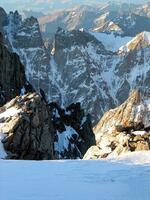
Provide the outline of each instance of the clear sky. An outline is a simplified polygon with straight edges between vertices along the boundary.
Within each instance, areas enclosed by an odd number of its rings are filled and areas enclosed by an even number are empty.
[[[18,10],[29,9],[39,11],[47,11],[52,9],[63,8],[76,5],[77,4],[83,4],[90,3],[88,4],[96,3],[100,3],[108,1],[106,0],[0,0],[0,6],[4,8],[7,12],[11,10]],[[145,2],[150,2],[150,0],[115,0],[113,1],[122,2],[140,3]]]

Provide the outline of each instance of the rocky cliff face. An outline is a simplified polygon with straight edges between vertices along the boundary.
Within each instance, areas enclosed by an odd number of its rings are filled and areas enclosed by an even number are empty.
[[[48,105],[43,89],[40,89],[40,95],[34,92],[33,88],[26,79],[24,66],[21,63],[19,57],[16,53],[10,53],[2,42],[0,45],[0,79],[1,77],[0,86],[0,102],[1,106],[10,100],[10,102],[0,108],[0,158],[29,159],[34,159],[38,160],[45,159],[61,159],[82,158],[85,153],[90,146],[95,144],[95,139],[92,128],[90,117],[86,115],[80,105],[80,103],[71,105],[65,109],[60,108],[55,102]]]
[[[27,82],[26,80],[24,67],[21,63],[19,58],[17,54],[13,53],[10,53],[7,49],[3,44],[4,43],[0,43],[0,105],[2,105],[6,102],[18,95],[20,95],[23,89],[25,90],[26,85],[27,87]]]
[[[103,37],[109,42],[114,37],[107,35],[101,35],[99,41],[89,33],[84,30],[67,32],[63,30],[59,30],[56,34],[55,39],[55,46],[54,46],[51,65],[53,70],[51,74],[55,81],[54,84],[56,90],[51,90],[51,97],[56,99],[66,106],[71,102],[81,102],[81,105],[92,115],[92,119],[95,124],[103,114],[103,113],[116,105],[119,105],[127,99],[128,95],[132,89],[144,87],[148,89],[150,84],[149,79],[149,58],[150,32],[144,32],[139,34],[117,50],[114,53],[107,50],[107,46],[102,45]],[[122,40],[121,36],[120,38],[116,38],[116,42]]]
[[[149,106],[150,98],[149,93],[145,92],[141,92],[135,89],[130,95],[128,99],[120,106],[115,109],[108,111],[103,117],[94,129],[94,134],[95,132],[97,146],[91,147],[87,152],[84,157],[86,159],[90,159],[107,158],[105,157],[111,158],[115,157],[126,152],[148,150],[150,150],[150,113]]]
[[[50,112],[48,111],[46,103],[43,102],[39,95],[32,93],[34,94],[29,94],[22,97],[17,97],[1,108],[1,112],[0,116],[1,120],[1,133],[5,134],[3,141],[4,147],[7,150],[8,158],[23,159],[32,159],[36,160],[49,159],[53,159],[54,157],[53,147],[54,135],[54,130],[51,118]]]
[[[77,31],[67,32],[61,29],[59,29],[55,35],[55,39],[53,53],[51,60],[52,71],[51,73],[54,80],[54,85],[57,90],[52,90],[50,95],[51,101],[55,101],[56,99],[62,104],[66,106],[74,102],[81,102],[82,107],[88,110],[88,112],[92,115],[92,119],[98,119],[102,115],[103,111],[109,108],[114,106],[114,101],[109,92],[108,86],[105,80],[102,76],[102,72],[106,65],[112,62],[113,53],[105,49],[102,43],[98,41],[95,37],[84,31]]]
[[[5,105],[0,109],[0,157],[1,155],[2,149],[4,153],[1,158],[20,159],[45,160],[44,159],[50,160],[51,159],[71,159],[82,158],[85,153],[90,146],[95,144],[95,137],[93,133],[90,118],[83,113],[85,112],[81,109],[80,104],[71,104],[67,109],[62,109],[55,103],[51,103],[49,106],[42,97],[36,93],[30,93],[23,96],[19,96],[15,98]]]
[[[38,20],[33,17],[28,18],[24,20],[22,20],[22,16],[16,11],[15,13],[11,12],[7,15],[3,9],[0,10],[0,14],[2,17],[2,21],[0,24],[0,28],[4,34],[5,42],[10,51],[17,53],[20,57],[22,63],[25,67],[26,76],[28,81],[32,84],[37,91],[40,91],[40,88],[44,90],[47,95],[48,95],[50,81],[49,80],[50,59],[50,55],[46,49],[43,42],[39,27]]]

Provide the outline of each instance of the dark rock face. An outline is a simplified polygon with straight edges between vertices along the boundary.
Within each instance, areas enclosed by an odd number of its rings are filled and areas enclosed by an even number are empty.
[[[21,93],[21,89],[26,85],[26,81],[24,67],[21,63],[18,55],[14,53],[10,53],[5,46],[1,43],[0,44],[0,83],[1,101],[1,105],[10,100]]]
[[[55,35],[55,49],[56,51],[59,50],[66,48],[70,48],[69,49],[73,46],[75,46],[77,45],[86,47],[88,43],[92,43],[97,44],[97,39],[93,36],[91,35],[87,32],[83,30],[84,31],[76,30],[75,30],[68,32],[61,28],[58,28],[58,29]],[[101,43],[101,52],[104,52],[105,54],[105,49],[103,45]]]
[[[7,25],[8,23],[8,18],[6,13],[4,9],[0,7],[0,31],[2,32],[3,31],[3,27]]]
[[[44,45],[40,31],[39,25],[37,20],[33,17],[28,18],[24,20],[22,20],[22,16],[16,11],[14,12],[10,12],[7,17],[7,24],[6,24],[2,26],[2,30],[4,34],[5,39],[5,43],[8,47],[11,52],[14,52],[18,54],[22,63],[25,67],[25,71],[27,79],[33,86],[39,93],[41,87],[45,92],[47,96],[48,96],[50,81],[49,82],[50,58],[50,54],[46,49]]]
[[[54,146],[55,154],[57,159],[68,158],[66,159],[71,159],[82,158],[85,153],[90,146],[95,144],[95,138],[92,130],[92,126],[91,122],[90,117],[85,115],[84,111],[81,107],[80,103],[72,104],[68,107],[66,109],[62,109],[56,104],[58,103],[52,103],[49,105],[51,111],[53,115],[52,119],[54,128],[56,132]]]
[[[17,48],[37,48],[43,46],[43,43],[42,38],[40,34],[40,31],[37,19],[33,17],[29,18],[28,18],[23,21],[20,20],[20,25],[16,34],[14,38],[15,42],[16,49]],[[15,20],[15,15],[14,18]],[[19,14],[18,15],[19,17]]]
[[[53,146],[54,128],[51,120],[51,116],[48,108],[45,102],[41,98],[37,93],[31,93],[33,94],[28,94],[22,97],[17,97],[3,107],[1,109],[1,113],[7,112],[12,109],[15,110],[13,116],[9,116],[6,120],[4,126],[1,127],[1,132],[5,133],[7,136],[3,141],[6,150],[9,158],[20,159],[42,160],[45,159],[54,159]]]
[[[2,32],[0,32],[0,43],[1,45],[4,41],[4,38]]]

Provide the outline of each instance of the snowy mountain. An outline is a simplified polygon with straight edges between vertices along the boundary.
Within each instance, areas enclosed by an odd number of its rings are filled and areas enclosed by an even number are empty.
[[[96,124],[105,112],[106,111],[120,104],[126,100],[131,90],[135,88],[140,88],[142,87],[149,88],[149,75],[150,71],[149,64],[149,32],[144,31],[133,37],[118,35],[114,32],[108,33],[89,32],[84,29],[69,31],[59,28],[56,33],[48,49],[45,48],[40,31],[38,21],[33,17],[23,20],[21,18],[18,12],[7,14],[1,9],[3,20],[1,27],[4,33],[7,45],[11,51],[17,52],[26,68],[26,74],[27,78],[38,92],[40,88],[44,91],[49,102],[56,101],[61,105],[66,107],[73,103],[80,102],[82,107],[86,110],[86,114],[91,113],[93,123]],[[80,7],[81,13],[89,11],[89,12],[93,12],[93,8],[89,7]],[[145,18],[138,16],[137,20]],[[108,8],[101,9],[105,12]],[[133,14],[131,19],[137,16]],[[112,10],[112,6],[108,9]],[[145,20],[149,20],[148,16]],[[126,10],[126,7],[121,8]],[[144,25],[143,31],[146,26]]]
[[[5,42],[10,51],[17,53],[20,57],[22,63],[25,67],[26,76],[28,80],[34,87],[38,92],[42,88],[45,92],[47,96],[48,94],[50,82],[49,78],[50,74],[49,75],[50,65],[50,54],[44,45],[40,31],[38,21],[33,17],[22,20],[21,16],[17,11],[13,13],[14,12],[11,12],[7,15],[5,11],[1,8],[0,11],[2,21],[0,25],[0,31],[1,29],[5,39]]]
[[[149,75],[149,45],[147,38],[144,37],[150,34],[145,32],[140,34],[135,38],[131,38],[131,42],[129,37],[114,36],[100,33],[99,38],[97,32],[96,37],[87,32],[82,30],[80,31],[74,31],[68,32],[60,29],[56,34],[55,39],[55,44],[53,54],[55,65],[56,73],[59,78],[55,81],[56,86],[59,85],[61,93],[63,104],[68,104],[68,102],[80,101],[84,108],[89,111],[95,121],[102,116],[102,115],[108,108],[112,108],[116,105],[118,105],[125,101],[130,91],[135,88],[142,87],[149,88],[148,73]],[[125,49],[126,45],[134,43],[138,38],[140,38],[137,43],[140,47],[140,49],[133,45],[131,51],[122,51],[120,50]],[[117,52],[112,52],[107,50],[109,42]],[[118,44],[118,51],[115,43],[118,39]],[[102,43],[105,39],[104,45],[100,42],[101,39]],[[123,46],[120,46],[126,42],[128,43]],[[112,37],[114,40],[114,47],[113,44]],[[55,95],[51,95],[51,97],[56,97]],[[140,45],[139,40],[141,41],[141,45]]]
[[[108,3],[94,7],[90,6],[79,6],[70,9],[60,10],[49,16],[43,16],[42,12],[33,11],[34,15],[40,16],[39,23],[36,18],[21,16],[17,11],[7,14],[4,9],[0,7],[0,189],[0,199],[5,200],[29,199],[34,200],[75,200],[79,199],[84,200],[95,199],[110,200],[149,200],[150,193],[149,189],[150,141],[150,14],[150,4],[141,5],[113,3]],[[75,2],[81,4],[82,0],[61,0],[57,1],[47,0],[41,10],[48,10],[44,6],[52,4],[52,8],[73,6]],[[44,0],[34,1],[35,8],[44,3]],[[34,2],[26,0],[28,6]],[[23,0],[21,7],[25,5]],[[30,11],[24,14],[30,15]],[[85,1],[90,4],[90,0]]]

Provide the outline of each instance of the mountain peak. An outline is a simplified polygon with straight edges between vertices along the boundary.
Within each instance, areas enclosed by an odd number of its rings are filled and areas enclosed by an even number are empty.
[[[71,48],[69,47],[77,45],[82,46],[82,45],[85,46],[90,42],[96,43],[100,43],[94,36],[87,32],[83,29],[70,31],[67,31],[61,28],[58,28],[58,29],[55,35],[55,49],[67,48]],[[101,43],[102,49],[104,49],[104,47]]]
[[[150,32],[143,31],[145,32],[140,33],[129,42],[124,46],[122,46],[119,50],[119,52],[127,52],[141,49],[142,48],[150,46]]]

